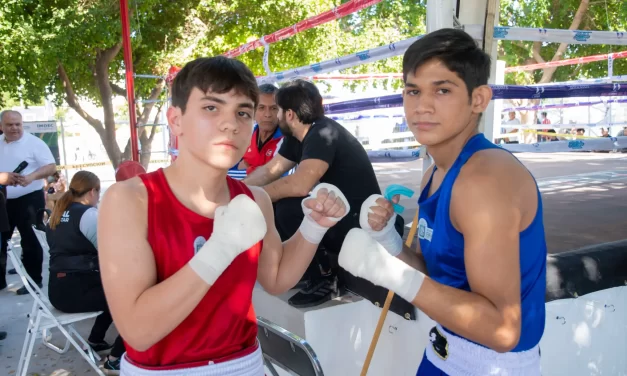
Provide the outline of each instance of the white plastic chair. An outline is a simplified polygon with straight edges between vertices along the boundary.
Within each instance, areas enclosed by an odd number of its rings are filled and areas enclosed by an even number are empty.
[[[73,324],[82,321],[93,318],[101,314],[102,312],[75,313],[71,314],[61,312],[55,309],[41,290],[25,272],[22,263],[9,242],[7,252],[16,271],[30,294],[34,300],[32,310],[27,316],[29,320],[27,327],[26,334],[18,365],[17,376],[26,376],[36,339],[41,332],[42,343],[47,347],[60,354],[65,354],[70,348],[71,344],[79,353],[100,376],[104,376],[103,372],[99,369],[98,362],[102,358],[91,349],[87,342],[76,330]],[[67,338],[63,349],[49,342],[49,331],[56,328]]]

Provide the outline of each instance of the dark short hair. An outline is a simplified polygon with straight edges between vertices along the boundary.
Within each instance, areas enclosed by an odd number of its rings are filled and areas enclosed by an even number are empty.
[[[406,83],[408,74],[413,73],[426,62],[435,59],[441,61],[449,70],[455,73],[465,82],[470,97],[475,88],[488,84],[491,63],[490,56],[480,49],[471,36],[462,30],[445,28],[430,33],[413,43],[404,54],[403,61],[403,78]]]
[[[263,84],[259,86],[259,93],[262,94],[275,94],[278,89],[277,87],[271,84]]]
[[[275,96],[276,102],[279,107],[285,111],[289,110],[293,110],[301,122],[305,124],[312,124],[315,120],[324,116],[324,110],[322,102],[322,97],[316,86],[311,82],[300,79],[296,79],[279,88]]]
[[[237,93],[248,97],[254,102],[254,106],[257,106],[259,99],[257,83],[255,77],[249,68],[242,62],[222,56],[217,56],[208,58],[199,58],[187,63],[183,68],[176,76],[172,85],[172,105],[180,108],[184,113],[191,91],[196,87],[204,93],[211,92],[222,94],[234,89]]]

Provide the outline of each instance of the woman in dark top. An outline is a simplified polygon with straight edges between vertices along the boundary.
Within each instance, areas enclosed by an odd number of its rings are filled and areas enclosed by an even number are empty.
[[[50,248],[50,264],[49,297],[52,304],[56,309],[68,313],[103,311],[96,319],[88,339],[90,346],[97,352],[112,349],[104,365],[105,371],[119,371],[119,359],[125,351],[122,339],[118,336],[113,346],[104,341],[105,335],[113,320],[109,311],[100,277],[97,248],[97,211],[96,206],[100,197],[100,179],[94,174],[87,171],[80,171],[73,176],[68,191],[62,195],[56,203],[51,215],[47,231],[47,238]]]

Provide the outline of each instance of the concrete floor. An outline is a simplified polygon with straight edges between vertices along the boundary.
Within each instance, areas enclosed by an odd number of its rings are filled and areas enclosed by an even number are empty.
[[[556,254],[588,245],[627,238],[627,154],[563,153],[549,154],[517,154],[521,160],[535,176],[541,189],[545,211],[544,216],[549,251]],[[32,299],[28,296],[15,296],[14,291],[22,285],[16,276],[8,276],[9,287],[0,292],[0,330],[8,332],[8,338],[0,342],[0,375],[15,375],[26,328],[26,315],[31,309]],[[46,348],[38,342],[35,347],[28,375],[44,376],[95,375],[74,349],[62,356]],[[392,183],[405,185],[417,191],[421,174],[419,162],[381,163],[375,165],[380,183],[383,188]],[[416,196],[411,199],[404,199],[401,203],[407,208],[404,216],[407,224],[411,221],[416,207]],[[93,322],[87,322],[76,326],[79,332],[87,336]],[[113,341],[116,333],[113,327],[108,334],[107,341]],[[47,286],[47,271],[43,281]]]

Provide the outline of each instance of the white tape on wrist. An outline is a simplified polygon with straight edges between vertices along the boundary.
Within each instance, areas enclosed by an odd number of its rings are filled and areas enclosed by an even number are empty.
[[[226,251],[227,244],[222,244],[214,239],[210,238],[202,247],[203,252],[198,252],[188,263],[191,268],[208,284],[213,285],[227,267],[229,266],[233,259],[231,256],[234,252],[230,251]]]
[[[392,256],[396,257],[402,252],[403,246],[403,242],[402,238],[395,229],[396,218],[397,214],[394,214],[383,229],[379,231],[376,231],[372,229],[368,222],[368,214],[373,212],[370,208],[377,205],[376,202],[378,198],[384,198],[384,196],[377,194],[373,194],[365,200],[361,207],[360,214],[360,226],[367,232],[389,252]]]
[[[421,287],[425,277],[423,273],[411,267],[389,253],[363,229],[351,229],[345,239],[338,260],[340,266],[352,274],[370,281],[375,284],[391,290],[409,302],[413,301]]]
[[[301,201],[301,206],[305,216],[299,228],[302,236],[309,242],[313,244],[319,244],[329,228],[320,225],[309,215],[314,211],[305,206],[304,202],[309,199],[317,197],[317,192],[321,189],[326,189],[329,193],[333,192],[338,197],[342,200],[345,206],[345,214],[341,217],[338,218],[334,217],[325,217],[332,221],[338,222],[348,214],[350,210],[350,205],[341,191],[333,185],[326,183],[319,183],[314,189],[309,196]]]
[[[190,267],[209,285],[213,285],[218,278],[236,257],[264,238],[267,230],[267,224],[263,213],[255,201],[246,195],[240,194],[231,200],[228,205],[218,207],[215,212],[212,233],[210,237],[189,262]]]

